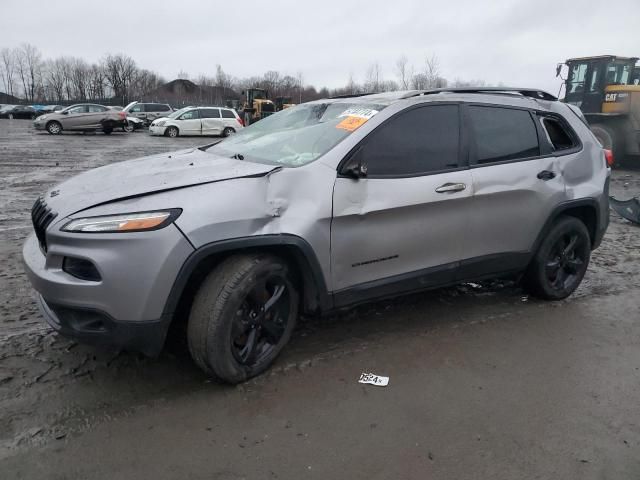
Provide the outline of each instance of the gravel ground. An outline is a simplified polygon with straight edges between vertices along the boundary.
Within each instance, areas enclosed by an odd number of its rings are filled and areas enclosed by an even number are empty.
[[[152,138],[144,133],[68,134],[56,137],[32,131],[28,122],[0,120],[0,466],[1,478],[217,478],[521,478],[639,478],[640,472],[640,228],[612,214],[612,222],[601,248],[594,252],[586,279],[576,293],[564,302],[548,303],[536,301],[508,282],[469,284],[365,306],[327,318],[303,320],[286,351],[269,373],[234,388],[209,383],[180,348],[170,349],[157,360],[79,345],[52,332],[39,316],[19,258],[22,243],[30,228],[29,210],[36,197],[52,185],[79,172],[111,162],[207,143],[205,138]],[[617,170],[613,172],[612,193],[622,199],[640,194],[640,173]],[[365,370],[392,377],[388,388],[357,385],[357,377]]]

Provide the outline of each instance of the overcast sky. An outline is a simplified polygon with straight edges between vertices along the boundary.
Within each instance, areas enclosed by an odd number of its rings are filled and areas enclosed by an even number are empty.
[[[619,0],[612,2],[585,0],[490,0],[424,1],[417,0],[317,1],[253,1],[139,0],[95,2],[83,0],[0,0],[0,47],[12,47],[26,41],[38,47],[46,58],[64,55],[78,56],[95,62],[105,54],[122,52],[132,56],[141,67],[157,71],[169,80],[175,78],[181,69],[195,77],[202,73],[213,75],[216,64],[221,64],[226,72],[240,77],[263,74],[267,69],[293,75],[301,71],[306,84],[333,87],[344,86],[351,73],[358,82],[363,81],[368,65],[377,61],[382,67],[385,79],[395,79],[395,60],[404,53],[417,70],[423,67],[425,56],[436,55],[440,62],[441,75],[448,79],[476,79],[513,86],[540,87],[557,94],[559,82],[555,77],[555,65],[569,57],[602,54],[640,56],[640,0]]]

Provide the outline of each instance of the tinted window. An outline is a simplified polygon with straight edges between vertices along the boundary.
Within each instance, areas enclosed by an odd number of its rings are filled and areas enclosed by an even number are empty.
[[[168,105],[162,104],[159,104],[155,105],[155,111],[160,112],[169,111],[170,109]]]
[[[219,109],[201,109],[200,112],[201,118],[220,118],[220,113]]]
[[[198,110],[191,110],[184,113],[180,116],[180,119],[185,120],[194,119],[199,119]]]
[[[532,118],[528,111],[505,108],[477,106],[470,106],[468,109],[470,126],[474,136],[475,159],[478,164],[532,157],[539,155],[539,149],[536,128]]]
[[[368,175],[410,175],[450,169],[458,167],[459,133],[459,122],[458,107],[454,105],[434,105],[417,108],[401,113],[376,129],[366,140],[362,150],[363,158],[368,170]]]
[[[542,122],[548,139],[556,151],[569,149],[577,146],[577,142],[573,139],[575,138],[568,129],[569,128],[557,119],[549,117],[543,117]]]
[[[222,116],[222,118],[229,118],[234,119],[235,117],[234,113],[230,110],[223,110],[225,109],[221,110]]]

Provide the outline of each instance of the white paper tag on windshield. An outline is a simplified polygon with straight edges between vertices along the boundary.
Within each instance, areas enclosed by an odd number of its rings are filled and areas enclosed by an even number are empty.
[[[340,114],[337,118],[346,117],[355,117],[367,119],[371,118],[376,114],[380,112],[374,109],[353,107],[347,109]]]
[[[387,386],[389,382],[389,377],[381,376],[371,373],[362,373],[359,378],[358,382],[364,384],[369,384],[377,386]]]

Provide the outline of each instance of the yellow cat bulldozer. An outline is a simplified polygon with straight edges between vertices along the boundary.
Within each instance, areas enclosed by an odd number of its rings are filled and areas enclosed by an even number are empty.
[[[568,72],[563,84],[565,91],[563,101],[580,107],[590,125],[593,132],[605,149],[613,150],[615,161],[620,162],[626,157],[640,155],[640,65],[636,65],[639,57],[605,56],[594,56],[590,57],[572,58],[557,66],[556,76],[561,76],[564,65],[568,66]]]
[[[276,111],[279,111],[295,106],[295,103],[292,102],[292,97],[288,97],[280,96],[281,97],[276,97],[275,100]]]
[[[242,109],[245,125],[247,126],[260,120],[276,112],[275,104],[269,99],[267,90],[255,88],[251,88],[241,93],[245,97]]]

